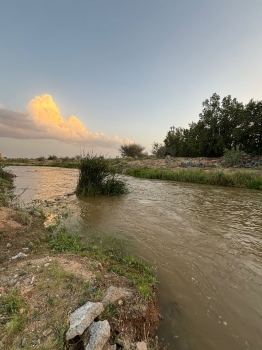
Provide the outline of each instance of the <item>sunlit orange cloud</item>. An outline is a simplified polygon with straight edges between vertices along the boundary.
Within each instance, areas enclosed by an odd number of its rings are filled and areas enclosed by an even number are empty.
[[[72,115],[68,120],[63,119],[58,108],[50,95],[44,94],[30,101],[27,107],[28,113],[23,113],[10,110],[0,107],[0,136],[5,137],[28,139],[53,139],[68,142],[73,142],[81,145],[107,147],[114,148],[118,148],[121,143],[132,143],[132,141],[128,139],[123,140],[118,137],[112,138],[102,133],[93,133],[87,130],[87,129],[79,119]]]

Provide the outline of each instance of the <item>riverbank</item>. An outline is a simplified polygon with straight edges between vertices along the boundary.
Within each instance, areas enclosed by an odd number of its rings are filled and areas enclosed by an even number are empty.
[[[108,159],[109,165],[112,171],[115,172],[141,178],[168,180],[202,184],[261,190],[262,188],[262,157],[253,157],[245,156],[242,160],[241,166],[227,167],[223,158],[207,158],[203,157],[199,158],[183,158],[179,157],[175,158],[168,156],[164,159],[158,159],[150,156],[142,159],[122,158]],[[42,166],[68,168],[79,168],[79,159],[63,160],[65,159],[43,160],[21,160],[7,160],[3,163],[6,165],[25,166]]]
[[[25,209],[10,204],[6,187],[12,186],[10,181],[5,181],[6,185],[1,187],[1,195],[5,200],[0,207],[0,272],[0,340],[0,349],[29,349],[33,347],[37,349],[83,349],[93,336],[87,326],[87,331],[72,340],[66,340],[65,335],[69,328],[69,316],[72,312],[88,302],[99,304],[103,301],[107,292],[112,288],[120,294],[103,305],[103,311],[97,315],[95,321],[102,322],[108,321],[111,329],[109,338],[106,342],[107,349],[159,349],[154,337],[160,320],[160,316],[158,311],[156,294],[157,282],[154,270],[141,261],[126,254],[123,243],[115,238],[90,237],[87,245],[83,244],[80,236],[72,233],[58,223],[48,228],[44,228],[44,213],[37,207]]]
[[[144,168],[130,168],[125,170],[124,174],[140,178],[155,179],[177,181],[193,183],[200,184],[207,184],[212,185],[233,187],[242,188],[247,188],[251,189],[262,190],[262,178],[260,174],[255,172],[241,171],[226,172],[222,170],[212,170],[193,169],[195,170],[187,169],[171,169],[173,170],[161,169]]]

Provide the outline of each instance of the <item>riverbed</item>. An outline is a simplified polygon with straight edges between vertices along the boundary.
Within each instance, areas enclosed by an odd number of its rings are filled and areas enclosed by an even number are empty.
[[[126,177],[130,193],[119,197],[101,197],[80,199],[71,194],[75,189],[79,170],[42,167],[7,167],[17,176],[15,180],[16,192],[25,205],[34,200],[49,203],[60,203],[60,207],[67,208],[76,219],[74,224],[82,230],[82,234],[94,233],[115,235],[127,239],[132,253],[146,260],[152,265],[156,267],[159,280],[159,292],[160,310],[164,318],[159,330],[159,337],[169,349],[181,350],[212,349],[216,350],[227,349],[237,350],[246,349],[262,349],[262,195],[260,191],[152,180],[138,179]],[[52,215],[54,205],[47,208]]]

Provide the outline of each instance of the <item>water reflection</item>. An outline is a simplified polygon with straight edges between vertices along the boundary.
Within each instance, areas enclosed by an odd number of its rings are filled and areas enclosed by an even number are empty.
[[[189,184],[133,179],[128,179],[130,194],[119,197],[89,198],[82,200],[75,197],[66,197],[65,194],[76,189],[77,170],[68,169],[22,167],[12,169],[17,174],[16,183],[18,188],[29,187],[22,197],[25,202],[35,199],[48,200],[60,200],[91,230],[122,236],[133,240],[136,254],[157,266],[160,283],[159,294],[161,310],[164,316],[164,321],[158,334],[164,338],[170,349],[262,349],[262,266],[261,262],[262,242],[262,214],[261,209],[262,193],[257,191]]]

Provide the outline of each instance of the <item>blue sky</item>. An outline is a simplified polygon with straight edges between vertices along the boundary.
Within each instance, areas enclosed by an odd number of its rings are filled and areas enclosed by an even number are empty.
[[[250,99],[261,100],[262,88],[262,0],[223,0],[219,1],[205,0],[162,1],[148,0],[131,1],[115,0],[76,1],[60,0],[12,0],[1,2],[0,41],[0,102],[4,108],[0,109],[0,153],[9,157],[34,157],[51,154],[74,156],[84,149],[114,156],[119,154],[118,149],[121,143],[128,139],[141,144],[150,150],[153,141],[161,142],[172,125],[186,127],[191,121],[197,121],[202,108],[202,102],[216,92],[222,97],[231,95],[246,104]],[[44,120],[40,111],[36,117],[36,104],[30,113],[27,107],[36,96],[46,96],[59,110],[61,117],[56,125]],[[79,133],[76,125],[66,123],[72,115],[86,128]],[[41,98],[41,112],[46,106],[46,97]],[[47,109],[45,113],[53,114],[53,110]],[[74,127],[74,135],[69,131]]]

